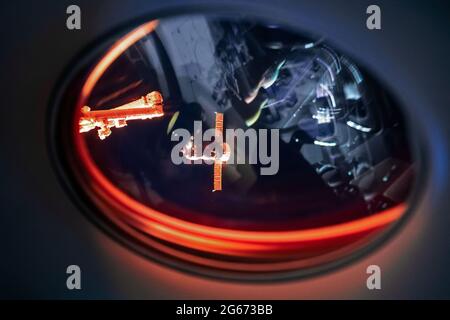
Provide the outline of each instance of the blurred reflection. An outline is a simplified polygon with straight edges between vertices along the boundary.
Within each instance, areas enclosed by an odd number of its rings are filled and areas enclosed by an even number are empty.
[[[83,91],[83,101],[90,109],[84,109],[78,122],[85,127],[82,142],[96,166],[109,183],[132,200],[131,210],[141,211],[139,218],[129,213],[126,219],[115,213],[116,218],[158,238],[204,253],[201,244],[184,242],[187,230],[195,231],[195,237],[203,235],[196,226],[222,228],[226,231],[219,238],[227,241],[238,235],[229,230],[268,232],[284,232],[331,227],[320,231],[334,245],[316,243],[313,250],[300,253],[294,244],[310,238],[273,237],[271,241],[288,241],[284,258],[290,261],[304,257],[323,257],[315,263],[306,263],[305,266],[327,262],[358,248],[401,216],[414,178],[413,164],[403,117],[395,101],[365,70],[315,36],[301,34],[280,26],[259,21],[191,15],[161,19],[154,31],[145,33],[136,38],[136,31],[123,38],[122,43],[134,39],[121,54],[113,59],[107,54],[98,61],[100,66],[107,58],[110,63],[88,93]],[[223,129],[280,129],[279,170],[275,176],[259,175],[260,164],[221,163],[221,192],[211,192],[212,167],[207,165],[176,165],[171,160],[171,151],[175,143],[169,138],[175,129],[184,128],[195,134],[194,121],[202,121],[203,129],[215,128],[215,114],[223,114]],[[140,107],[147,107],[146,94],[155,91],[161,94],[165,106],[149,121],[134,121],[110,135],[110,128],[124,126],[124,118],[95,120],[95,112],[117,113],[117,105],[124,110],[137,101]],[[233,256],[233,247],[225,243],[211,244],[204,252]],[[246,253],[261,250],[250,244],[254,232],[241,237],[250,242],[242,248]],[[180,234],[160,228],[156,231],[154,223],[175,226]],[[270,260],[276,255],[276,246],[267,250],[268,256],[256,255]],[[99,129],[98,134],[109,139],[99,140],[94,128]],[[102,195],[111,203],[115,197]],[[268,242],[258,236],[255,241]],[[187,221],[188,225],[180,225],[179,221]],[[352,237],[335,239],[344,235]]]

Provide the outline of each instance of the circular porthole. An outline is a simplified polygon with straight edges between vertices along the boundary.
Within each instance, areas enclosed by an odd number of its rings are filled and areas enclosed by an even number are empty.
[[[71,187],[102,224],[143,253],[160,261],[205,274],[252,279],[272,279],[278,276],[307,273],[348,258],[377,241],[404,216],[416,177],[416,160],[412,151],[405,117],[399,105],[382,84],[360,65],[318,36],[303,33],[266,20],[201,14],[173,16],[146,22],[106,43],[75,71],[58,102],[58,111],[54,119],[52,137]]]

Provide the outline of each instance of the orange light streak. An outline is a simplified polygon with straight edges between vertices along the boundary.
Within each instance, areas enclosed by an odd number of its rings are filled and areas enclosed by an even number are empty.
[[[138,27],[128,34],[117,41],[115,43],[108,52],[97,64],[91,72],[86,80],[81,92],[82,96],[87,97],[89,96],[93,88],[100,78],[113,62],[125,51],[132,45],[150,33],[156,28],[158,24],[158,20],[153,20]]]

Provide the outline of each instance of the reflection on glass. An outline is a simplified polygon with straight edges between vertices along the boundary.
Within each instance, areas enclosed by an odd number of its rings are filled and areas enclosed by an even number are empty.
[[[170,246],[170,253],[199,264],[233,270],[262,271],[309,268],[343,257],[366,244],[401,217],[414,179],[413,163],[403,116],[393,98],[363,68],[318,37],[302,34],[281,26],[263,21],[200,15],[190,15],[167,18],[144,25],[125,36],[94,62],[81,94],[80,115],[76,120],[82,132],[75,135],[87,167],[95,171],[89,185],[101,184],[90,191],[110,218],[129,227],[159,250]],[[223,115],[222,159],[215,151],[209,155],[210,164],[176,164],[170,155],[177,142],[172,138],[178,129],[185,129],[195,138],[195,121],[201,122],[202,131],[217,128],[216,114]],[[228,161],[237,151],[229,146],[225,132],[229,129],[277,131],[277,173],[261,176],[261,170],[267,163],[249,162],[253,149],[249,137],[244,164]],[[220,192],[211,192],[213,179],[217,182],[220,175]],[[148,98],[148,92],[157,92],[161,96]],[[92,74],[98,71],[94,82]]]

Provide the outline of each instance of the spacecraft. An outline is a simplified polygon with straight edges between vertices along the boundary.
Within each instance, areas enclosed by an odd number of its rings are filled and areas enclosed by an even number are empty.
[[[163,116],[163,98],[160,92],[156,91],[152,91],[139,99],[118,107],[106,110],[99,110],[91,111],[91,108],[87,106],[81,107],[81,114],[79,122],[79,132],[82,133],[88,132],[96,128],[99,128],[97,132],[100,139],[103,140],[111,134],[111,127],[120,128],[126,126],[128,120],[145,120]]]
[[[187,159],[191,161],[195,161],[199,160],[204,161],[213,161],[214,168],[213,185],[213,191],[222,191],[222,168],[223,164],[227,162],[230,158],[231,152],[230,147],[227,143],[223,143],[221,149],[222,149],[219,154],[216,149],[213,149],[210,155],[201,153],[201,155],[198,155],[199,151],[196,147],[194,141],[194,137],[191,136],[190,141],[184,146],[182,150],[183,156]],[[223,141],[223,113],[215,112],[215,137]]]

